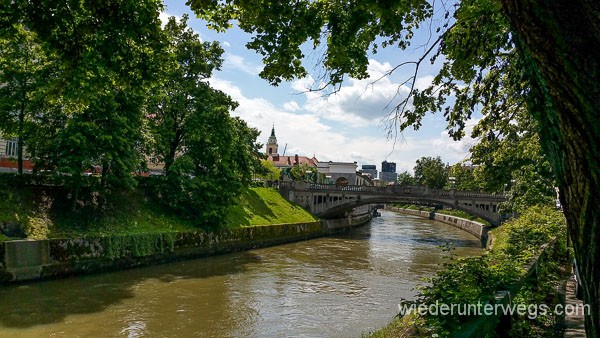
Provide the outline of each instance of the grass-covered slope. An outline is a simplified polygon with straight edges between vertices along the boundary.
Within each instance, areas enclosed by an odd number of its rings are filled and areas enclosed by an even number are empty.
[[[161,205],[146,197],[144,193],[137,191],[113,195],[106,207],[93,209],[88,207],[74,208],[64,201],[64,193],[59,190],[51,190],[27,188],[19,191],[12,189],[0,189],[0,223],[18,223],[24,226],[28,238],[33,239],[75,237],[89,235],[130,234],[187,231],[197,230],[196,222],[164,209]],[[228,214],[224,215],[222,224],[215,225],[214,228],[287,223],[312,222],[316,219],[303,209],[286,201],[275,190],[266,188],[251,188],[240,197],[239,204],[231,207]],[[0,241],[11,239],[0,233]]]
[[[311,214],[299,206],[291,203],[284,199],[276,190],[269,188],[252,188],[241,195],[239,203],[231,208],[227,218],[227,222],[229,226],[246,226],[291,223],[312,222],[317,220]]]

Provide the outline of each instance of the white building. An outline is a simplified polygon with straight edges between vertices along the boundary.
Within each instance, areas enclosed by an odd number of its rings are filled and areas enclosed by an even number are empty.
[[[356,175],[357,163],[355,162],[336,162],[331,161],[327,162],[317,162],[317,170],[321,179],[325,183],[334,184],[340,186],[353,185],[357,185],[357,173]]]

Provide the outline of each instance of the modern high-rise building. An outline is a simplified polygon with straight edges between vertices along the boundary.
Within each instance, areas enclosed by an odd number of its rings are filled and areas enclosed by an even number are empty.
[[[379,176],[380,181],[391,182],[395,182],[397,179],[396,167],[396,163],[392,162],[383,161],[382,164],[382,170]]]
[[[391,162],[383,161],[382,164],[382,172],[395,173],[396,171],[396,164],[395,162]]]
[[[376,168],[376,165],[362,165],[361,170],[362,173],[365,174],[369,174],[370,176],[370,177],[374,179],[378,177],[378,172]]]

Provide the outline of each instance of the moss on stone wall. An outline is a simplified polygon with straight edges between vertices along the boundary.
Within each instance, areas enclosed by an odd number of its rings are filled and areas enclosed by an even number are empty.
[[[205,251],[216,252],[235,251],[253,247],[291,240],[318,236],[324,234],[319,222],[298,224],[288,224],[227,229],[211,232],[203,231],[155,233],[141,234],[119,235],[100,237],[88,237],[73,239],[56,239],[50,240],[50,256],[52,262],[60,262],[77,261],[91,259],[108,259],[113,260],[128,257],[142,257],[173,252],[185,249],[206,249]]]
[[[175,240],[175,233],[151,233],[147,234],[123,235],[106,237],[104,241],[104,250],[106,258],[112,259],[130,256],[137,257],[141,257],[168,252],[173,252]]]
[[[129,235],[98,236],[68,239],[49,239],[49,251],[50,260],[49,264],[44,264],[38,277],[33,279],[42,279],[86,273],[110,271],[152,264],[163,263],[177,260],[238,251],[318,237],[331,233],[318,222],[245,227],[231,229],[225,229],[209,232],[203,230],[184,232],[153,233]],[[0,280],[0,283],[10,282],[14,277],[8,272],[5,280]],[[0,279],[4,278],[4,270],[0,269]],[[341,228],[348,229],[348,223]]]

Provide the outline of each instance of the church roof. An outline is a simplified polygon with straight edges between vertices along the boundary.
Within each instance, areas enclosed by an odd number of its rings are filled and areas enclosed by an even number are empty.
[[[276,154],[268,155],[268,160],[272,162],[277,167],[289,167],[297,165],[306,165],[310,167],[317,167],[318,160],[314,157],[310,158],[308,157],[295,155],[293,156],[284,156]]]

